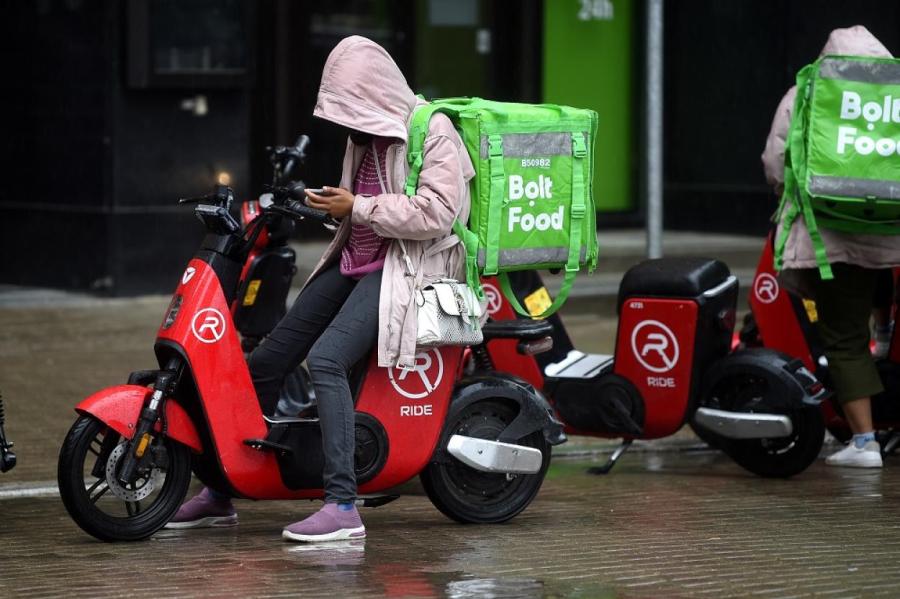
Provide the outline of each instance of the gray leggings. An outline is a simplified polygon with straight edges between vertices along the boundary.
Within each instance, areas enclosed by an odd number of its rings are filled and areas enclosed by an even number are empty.
[[[249,368],[264,414],[273,414],[284,378],[306,359],[318,403],[318,412],[323,439],[324,465],[323,477],[326,502],[348,502],[356,499],[357,489],[354,469],[355,427],[354,405],[348,381],[348,374],[352,366],[367,355],[376,342],[378,330],[378,308],[382,271],[371,272],[358,281],[341,275],[339,265],[335,264],[320,274],[306,286],[285,316],[249,358]]]

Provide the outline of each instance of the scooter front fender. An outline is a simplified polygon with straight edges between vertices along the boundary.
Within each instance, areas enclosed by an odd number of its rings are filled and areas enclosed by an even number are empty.
[[[487,398],[502,398],[510,400],[518,405],[519,413],[507,427],[498,436],[498,442],[513,443],[535,431],[542,431],[546,441],[552,445],[564,443],[567,439],[563,431],[563,424],[557,420],[551,407],[541,392],[524,380],[506,373],[493,372],[488,375],[478,375],[467,378],[457,384],[447,420],[471,404]]]
[[[101,390],[88,397],[76,406],[75,410],[80,414],[93,416],[126,438],[132,438],[145,399],[151,390],[147,387],[135,385],[118,385]],[[197,453],[202,452],[202,444],[196,428],[190,417],[181,405],[174,401],[165,401],[165,411],[166,433],[168,437],[185,445]],[[161,430],[160,423],[156,424],[156,431]]]
[[[830,394],[827,390],[805,366],[798,360],[767,348],[752,348],[730,354],[716,361],[704,375],[700,405],[707,405],[712,391],[720,382],[730,377],[753,376],[763,379],[769,388],[778,391],[767,394],[763,408],[778,412],[785,412],[806,408],[817,408]]]

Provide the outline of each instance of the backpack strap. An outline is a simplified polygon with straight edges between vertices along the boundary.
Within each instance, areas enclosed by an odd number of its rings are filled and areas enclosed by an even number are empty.
[[[488,135],[490,185],[489,192],[489,209],[486,238],[484,274],[488,276],[496,275],[499,270],[499,256],[500,232],[502,225],[502,211],[508,200],[505,195],[506,178],[504,170],[502,136],[498,134]]]
[[[410,126],[407,153],[407,160],[409,164],[409,172],[405,184],[405,195],[410,196],[415,194],[418,184],[419,177],[423,164],[423,152],[424,142],[427,135],[431,117],[435,112],[446,111],[441,106],[429,103],[415,108]]]
[[[407,159],[409,164],[409,172],[405,184],[405,195],[410,196],[415,194],[418,184],[419,177],[423,163],[424,143],[428,130],[431,117],[437,112],[444,112],[450,116],[454,115],[454,110],[446,106],[431,103],[416,107],[411,121],[408,145]],[[453,231],[464,246],[466,253],[466,281],[474,291],[479,300],[484,300],[484,293],[479,276],[477,263],[478,241],[477,235],[464,226],[458,219],[454,219],[453,226]]]
[[[453,230],[456,235],[461,241],[466,253],[465,264],[466,282],[473,290],[480,301],[484,299],[484,293],[480,278],[478,271],[477,259],[478,241],[477,235],[464,226],[458,219],[454,219]]]
[[[809,97],[812,92],[813,69],[818,63],[802,68],[797,77],[797,93],[792,113],[792,120],[785,146],[784,190],[778,212],[781,222],[782,230],[775,243],[775,268],[780,271],[783,267],[783,254],[792,227],[798,216],[802,214],[811,240],[819,273],[822,280],[833,280],[833,273],[827,257],[827,252],[817,224],[816,217],[808,195],[803,191],[801,182],[805,181],[807,173],[805,168],[806,150],[804,132],[808,130],[809,118],[807,107]]]
[[[523,307],[516,296],[509,281],[508,273],[504,272],[497,275],[498,280],[501,286],[501,290],[509,303],[514,310],[521,315],[529,318],[542,319],[549,317],[560,309],[567,299],[575,279],[577,272],[567,272],[562,285],[557,295],[550,306],[543,313],[536,315],[531,314],[528,310]]]

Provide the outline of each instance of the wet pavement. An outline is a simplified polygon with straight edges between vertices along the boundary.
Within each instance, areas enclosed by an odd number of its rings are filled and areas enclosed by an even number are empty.
[[[238,502],[241,524],[231,529],[160,532],[149,541],[131,544],[105,544],[88,537],[71,522],[56,497],[1,499],[3,556],[0,596],[42,597],[63,595],[74,597],[124,595],[152,589],[153,596],[464,597],[799,597],[825,595],[845,597],[896,596],[900,587],[900,477],[895,466],[882,472],[836,471],[819,463],[793,481],[762,480],[745,473],[717,453],[684,451],[627,455],[610,476],[586,476],[587,460],[557,459],[535,503],[507,525],[465,526],[448,521],[421,495],[406,496],[385,507],[362,510],[370,538],[318,547],[289,544],[280,539],[280,527],[316,509],[308,502]]]
[[[433,508],[416,484],[408,485],[409,494],[386,506],[362,511],[370,538],[321,547],[292,545],[280,540],[280,528],[317,508],[310,502],[238,502],[241,525],[232,529],[162,532],[139,544],[104,544],[86,535],[69,519],[55,491],[56,452],[74,416],[72,405],[93,390],[123,381],[130,370],[153,366],[152,337],[168,301],[164,296],[128,300],[75,300],[48,304],[22,303],[0,309],[0,387],[7,405],[7,431],[20,457],[16,470],[0,476],[0,597],[174,596],[483,597],[712,597],[899,596],[900,584],[900,459],[890,458],[884,471],[869,472],[826,468],[821,460],[794,480],[763,480],[747,473],[716,452],[703,450],[689,432],[627,454],[609,476],[587,476],[586,468],[600,462],[609,443],[577,437],[558,451],[537,501],[508,525],[464,526],[450,521]],[[615,322],[584,313],[566,318],[577,345],[590,351],[608,351],[613,345]]]

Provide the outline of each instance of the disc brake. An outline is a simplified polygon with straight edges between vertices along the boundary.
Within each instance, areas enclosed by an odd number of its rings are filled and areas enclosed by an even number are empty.
[[[163,482],[164,478],[162,470],[155,466],[148,472],[138,477],[130,486],[134,488],[128,488],[119,481],[117,475],[118,465],[127,448],[127,441],[123,441],[112,450],[106,464],[105,473],[106,482],[115,496],[127,502],[137,502],[148,496]]]

